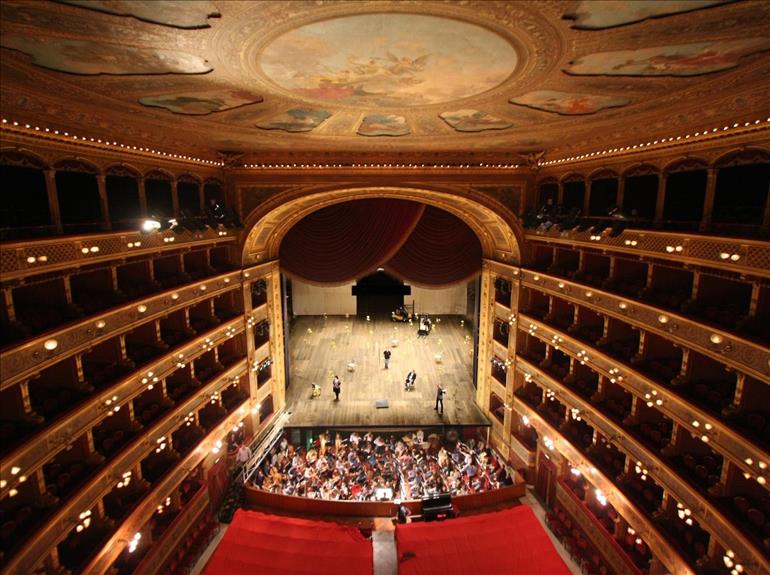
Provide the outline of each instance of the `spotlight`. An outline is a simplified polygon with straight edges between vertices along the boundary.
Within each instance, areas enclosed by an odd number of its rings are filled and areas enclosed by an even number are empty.
[[[148,233],[159,230],[161,229],[161,223],[156,219],[147,219],[142,223],[141,230]]]

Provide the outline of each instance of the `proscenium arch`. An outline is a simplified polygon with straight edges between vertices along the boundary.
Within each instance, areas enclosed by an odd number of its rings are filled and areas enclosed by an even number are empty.
[[[389,198],[414,201],[442,209],[460,218],[472,229],[480,240],[483,258],[502,262],[512,265],[520,265],[523,233],[519,219],[506,208],[494,200],[477,192],[442,189],[397,187],[366,187],[306,191],[302,189],[284,192],[263,203],[247,216],[244,228],[248,230],[243,246],[243,266],[249,266],[277,260],[281,242],[290,229],[304,217],[323,208],[348,201],[372,198]]]

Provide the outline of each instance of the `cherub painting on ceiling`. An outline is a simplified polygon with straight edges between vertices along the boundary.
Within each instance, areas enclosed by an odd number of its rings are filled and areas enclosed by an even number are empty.
[[[711,73],[735,67],[742,56],[770,49],[770,38],[756,37],[727,41],[703,42],[688,44],[662,46],[643,49],[593,53],[572,61],[564,71],[570,74],[580,75],[677,76],[690,76]]]
[[[268,121],[258,123],[257,127],[264,129],[274,129],[283,130],[289,132],[304,132],[312,130],[322,123],[326,119],[331,116],[330,112],[324,110],[304,109],[291,109],[286,112],[272,118]]]
[[[624,97],[590,94],[572,93],[550,90],[530,91],[520,96],[512,98],[510,102],[516,104],[564,115],[577,115],[592,114],[606,108],[625,106],[631,101]]]
[[[513,46],[497,34],[473,24],[452,19],[417,14],[373,13],[334,18],[308,24],[287,32],[269,43],[261,54],[259,63],[266,76],[281,87],[301,97],[329,101],[337,104],[375,107],[425,105],[464,98],[493,88],[507,79],[516,67],[517,56]]]
[[[243,90],[225,89],[220,90],[194,92],[190,91],[178,93],[143,97],[139,99],[140,103],[146,106],[163,107],[175,113],[191,115],[203,115],[223,111],[250,104],[262,102],[262,96]]]
[[[471,109],[462,109],[460,110],[450,111],[444,112],[439,115],[444,121],[456,130],[462,132],[478,132],[486,130],[497,130],[509,128],[513,125],[512,123],[482,111]]]

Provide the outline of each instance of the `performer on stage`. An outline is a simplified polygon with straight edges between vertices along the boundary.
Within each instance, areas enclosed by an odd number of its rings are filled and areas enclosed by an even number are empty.
[[[414,387],[415,382],[416,378],[416,373],[413,369],[408,374],[405,381],[405,390],[409,391],[413,389]]]
[[[438,411],[440,415],[443,415],[443,400],[446,390],[442,388],[440,384],[437,384],[436,399],[434,410]]]
[[[387,348],[386,348],[383,353],[385,370],[386,369],[388,369],[391,356],[391,351]]]
[[[335,395],[335,401],[338,401],[341,389],[341,382],[340,378],[336,375],[334,375],[333,381],[332,383],[333,391]]]

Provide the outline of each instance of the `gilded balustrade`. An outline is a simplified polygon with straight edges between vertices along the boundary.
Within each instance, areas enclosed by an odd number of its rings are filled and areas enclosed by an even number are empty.
[[[29,277],[35,275],[100,263],[112,263],[117,259],[140,256],[155,256],[159,253],[178,251],[182,248],[188,249],[196,247],[228,243],[235,244],[238,232],[232,230],[220,231],[207,228],[205,231],[176,233],[171,231],[151,233],[135,232],[117,232],[28,240],[13,242],[4,242],[0,248],[0,272],[4,282]]]
[[[118,530],[114,533],[97,554],[86,566],[83,572],[96,575],[106,574],[134,534],[142,529],[151,518],[157,508],[165,499],[187,477],[188,473],[209,456],[211,449],[217,440],[222,440],[229,430],[245,417],[247,399],[240,406],[219,424],[200,442],[199,446],[178,462],[174,469],[155,485],[153,490],[122,523]]]
[[[536,411],[517,399],[514,403],[514,410],[521,416],[526,416],[540,437],[554,437],[554,448],[568,459],[571,464],[582,472],[596,488],[600,489],[616,509],[647,543],[651,553],[664,564],[671,575],[695,575],[694,571],[670,544],[666,535],[660,532],[651,520],[639,511],[632,501],[619,491],[613,481],[596,468],[591,461],[572,445],[569,441],[562,437],[560,432],[541,417]],[[546,454],[550,451],[545,449]]]
[[[22,380],[35,374],[47,366],[63,359],[82,352],[95,345],[129,331],[140,324],[164,317],[169,314],[237,288],[241,281],[241,271],[236,271],[214,276],[129,303],[100,314],[93,315],[72,325],[36,337],[0,353],[0,390],[6,389]],[[45,348],[45,342],[53,337],[57,343],[56,349],[50,351]]]
[[[202,355],[215,346],[244,331],[244,323],[242,318],[237,318],[198,336],[195,340],[143,367],[141,371],[134,372],[108,388],[97,393],[85,401],[72,413],[59,419],[25,442],[21,446],[4,458],[4,468],[17,467],[26,475],[30,475],[77,437],[109,416],[115,407],[125,404],[145,391],[154,378],[160,381],[178,369],[180,361],[186,363]],[[10,481],[0,492],[0,497],[5,497],[7,493],[14,485]],[[148,377],[150,371],[153,375]]]
[[[180,404],[147,429],[103,469],[83,486],[38,529],[17,555],[11,558],[3,568],[9,573],[30,573],[71,530],[79,513],[93,508],[99,500],[112,490],[125,472],[130,470],[157,447],[156,439],[163,436],[167,437],[181,425],[187,413],[203,408],[210,400],[213,393],[222,391],[231,384],[234,378],[247,376],[247,364],[245,359],[227,370],[209,384],[196,391],[195,395]],[[138,531],[150,517],[157,507],[168,495],[208,453],[210,444],[221,437],[246,414],[238,408],[205,437],[187,456],[183,457],[163,479],[152,486],[152,490],[132,513],[97,556],[102,559],[112,553],[112,560],[96,569],[86,568],[85,573],[105,572],[122,548],[118,541],[124,538],[126,542],[131,538],[124,533]]]
[[[770,349],[757,343],[742,338],[735,333],[702,324],[697,321],[633,299],[574,282],[560,277],[529,270],[520,270],[520,276],[523,285],[586,307],[661,336],[684,347],[690,348],[762,381],[770,383]]]
[[[660,486],[686,507],[691,509],[694,517],[716,537],[725,549],[732,549],[740,558],[763,557],[762,551],[754,547],[711,502],[700,494],[670,466],[638,441],[625,432],[624,428],[596,410],[595,405],[579,396],[569,388],[523,358],[518,358],[516,369],[524,375],[528,374],[532,381],[542,387],[556,391],[557,399],[569,409],[579,409],[581,418],[607,438],[622,452],[649,471],[648,475]],[[770,558],[760,559],[764,571],[770,570]],[[561,435],[560,431],[553,429],[553,433]],[[593,480],[593,475],[586,475]],[[517,404],[524,405],[518,400]]]
[[[598,249],[607,254],[629,254],[662,260],[668,260],[679,264],[683,263],[732,271],[742,275],[765,277],[770,277],[770,245],[767,241],[713,236],[701,236],[684,233],[628,229],[613,238],[610,234],[610,227],[599,235],[600,240],[591,240],[597,235],[590,230],[580,231],[569,231],[549,230],[544,232],[528,231],[525,235],[528,242],[583,248],[594,250]]]

